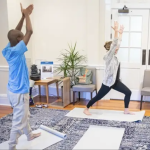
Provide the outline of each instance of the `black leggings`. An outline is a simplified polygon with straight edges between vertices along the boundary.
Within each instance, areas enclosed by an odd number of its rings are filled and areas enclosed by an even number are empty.
[[[105,86],[107,85],[102,84],[102,86],[99,91],[97,95],[91,100],[89,102],[87,105],[87,108],[89,108],[96,102],[104,97],[111,89],[111,88],[124,94],[125,94],[124,102],[125,106],[125,108],[129,108],[128,107],[130,101],[131,93],[130,89],[123,84],[120,80],[117,80],[115,84],[111,87]]]

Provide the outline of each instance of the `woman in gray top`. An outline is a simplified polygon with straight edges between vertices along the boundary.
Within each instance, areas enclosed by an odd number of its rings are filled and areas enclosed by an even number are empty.
[[[106,42],[104,46],[107,51],[108,51],[106,55],[104,57],[106,67],[105,68],[105,73],[102,85],[97,95],[91,100],[89,102],[87,105],[87,108],[85,108],[84,113],[87,115],[91,115],[89,111],[89,108],[96,102],[101,99],[112,89],[116,90],[124,94],[125,94],[124,103],[125,107],[124,112],[126,114],[134,114],[130,112],[128,108],[130,100],[131,94],[131,93],[130,89],[123,84],[120,80],[119,78],[120,72],[120,64],[116,55],[119,49],[121,40],[122,40],[122,36],[124,28],[123,26],[120,26],[120,28],[118,31],[118,22],[114,22],[114,27],[111,28],[113,28],[115,32],[114,36],[114,40],[112,41]],[[118,34],[119,32],[119,36],[118,38]]]

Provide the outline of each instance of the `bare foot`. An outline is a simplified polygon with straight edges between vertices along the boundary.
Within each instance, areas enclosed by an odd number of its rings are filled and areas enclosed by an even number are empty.
[[[125,108],[124,110],[124,114],[127,114],[134,115],[136,114],[131,112],[130,113],[129,108]]]
[[[135,115],[135,113],[128,111],[124,111],[124,115],[125,114]]]
[[[33,134],[32,137],[27,141],[30,141],[40,136],[42,134],[40,133],[35,133],[37,134]]]
[[[90,113],[88,108],[85,108],[83,113],[86,115],[91,115],[91,113]]]

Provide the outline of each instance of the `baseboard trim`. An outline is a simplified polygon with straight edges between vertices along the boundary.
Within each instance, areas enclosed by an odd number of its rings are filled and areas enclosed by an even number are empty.
[[[10,106],[9,99],[8,101],[7,94],[0,94],[0,105],[9,106]]]
[[[7,72],[9,71],[9,67],[7,66],[0,66],[0,71]]]
[[[114,100],[123,101],[125,99],[111,99],[109,100]],[[140,102],[140,100],[136,100],[132,99],[130,101]],[[143,100],[143,102],[147,102],[149,101]]]
[[[11,106],[7,97],[7,94],[0,94],[0,105],[5,106]],[[33,89],[32,94],[33,92],[33,98],[37,96],[38,96],[38,94],[36,90],[37,89]]]
[[[124,100],[124,94],[121,93],[114,90],[111,92],[109,92],[111,93],[107,95],[107,99],[116,100]],[[141,91],[140,90],[132,89],[131,90],[132,92],[131,97],[131,101],[137,101],[137,102],[141,101]],[[144,102],[150,102],[149,96],[144,96],[143,101]]]
[[[103,70],[105,66],[103,65],[86,65],[87,67],[96,68],[96,70]],[[0,66],[0,71],[4,71],[8,72],[9,70],[9,66]],[[27,64],[29,68],[31,63],[30,59],[27,59]],[[54,68],[58,68],[60,64],[54,64]]]

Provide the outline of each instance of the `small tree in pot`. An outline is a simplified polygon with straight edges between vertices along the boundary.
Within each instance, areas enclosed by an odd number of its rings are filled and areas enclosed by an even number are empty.
[[[69,50],[65,50],[65,52],[63,53],[61,53],[61,58],[58,58],[59,62],[60,60],[61,62],[60,66],[54,71],[58,73],[58,74],[62,72],[63,72],[65,78],[66,77],[71,77],[71,86],[72,86],[76,84],[76,77],[80,70],[80,68],[86,67],[84,65],[80,65],[87,61],[86,57],[82,55],[79,54],[79,51],[76,50],[76,42],[74,46],[70,45],[69,46]]]

